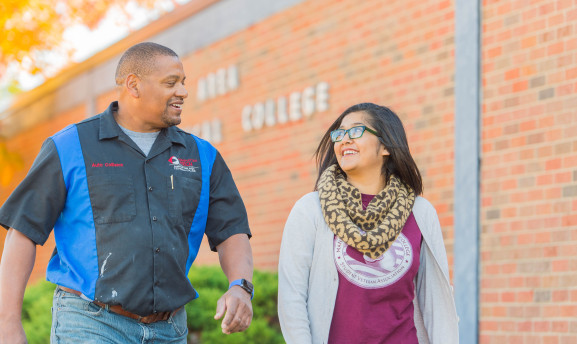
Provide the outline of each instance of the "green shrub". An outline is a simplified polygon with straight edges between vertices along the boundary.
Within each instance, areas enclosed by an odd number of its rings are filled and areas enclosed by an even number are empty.
[[[220,323],[219,322],[217,328],[213,328],[202,332],[201,334],[199,343],[239,344],[243,343],[252,344],[282,344],[284,341],[280,331],[272,327],[263,319],[254,318],[249,328],[245,331],[241,333],[236,333],[228,335],[223,334],[220,327]]]
[[[22,317],[22,322],[29,344],[44,344],[49,343],[51,327],[51,311],[53,296],[55,285],[46,281],[42,281],[26,289],[23,302]]]
[[[228,289],[228,282],[224,274],[219,266],[193,266],[190,271],[189,277],[200,297],[188,303],[185,307],[187,314],[187,323],[190,335],[190,343],[196,344],[207,343],[239,344],[248,343],[270,344],[285,343],[281,334],[277,313],[277,273],[258,271],[254,272],[253,284],[255,285],[255,295],[252,303],[254,315],[251,325],[245,332],[228,335],[223,334],[220,327],[222,319],[218,320],[214,319],[217,301]],[[51,312],[53,293],[56,285],[45,281],[41,281],[27,288],[24,297],[22,315],[22,320],[29,344],[44,344],[49,343],[51,324]]]
[[[206,266],[196,267],[192,266],[189,277],[200,296],[186,305],[189,330],[191,334],[191,343],[233,343],[237,344],[248,343],[264,343],[268,344],[285,343],[281,334],[277,313],[277,273],[254,271],[253,282],[255,289],[255,295],[252,302],[254,315],[251,325],[245,332],[229,335],[223,334],[221,330],[221,320],[214,320],[214,316],[218,299],[228,290],[228,281],[219,266]]]

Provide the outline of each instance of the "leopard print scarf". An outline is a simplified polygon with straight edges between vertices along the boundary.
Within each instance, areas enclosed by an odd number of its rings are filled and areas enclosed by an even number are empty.
[[[395,175],[391,176],[388,185],[373,198],[365,210],[363,210],[361,194],[359,190],[348,182],[343,173],[335,164],[326,169],[320,177],[318,187],[320,201],[322,210],[325,220],[332,232],[347,244],[373,259],[380,257],[392,244],[396,240],[411,212],[415,199],[414,190],[403,183]]]

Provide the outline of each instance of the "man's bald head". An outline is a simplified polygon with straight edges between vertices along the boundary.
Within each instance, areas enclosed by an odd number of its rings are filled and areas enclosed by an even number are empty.
[[[144,42],[135,45],[128,49],[122,56],[117,67],[115,76],[116,84],[121,85],[129,74],[134,74],[140,77],[148,75],[155,67],[154,63],[156,56],[170,56],[178,58],[178,55],[171,49],[156,43],[148,42]]]

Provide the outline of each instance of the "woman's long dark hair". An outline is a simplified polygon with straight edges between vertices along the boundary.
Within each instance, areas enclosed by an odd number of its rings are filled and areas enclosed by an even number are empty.
[[[403,182],[414,190],[417,195],[422,194],[423,188],[421,175],[415,162],[410,153],[405,131],[402,123],[399,117],[389,108],[371,103],[361,103],[350,107],[342,113],[328,129],[323,136],[315,153],[315,157],[318,165],[318,175],[314,190],[318,190],[318,184],[320,177],[325,170],[330,166],[337,163],[337,159],[334,151],[334,144],[330,138],[331,131],[338,129],[340,126],[344,117],[353,112],[365,112],[368,116],[368,125],[374,129],[379,133],[379,139],[384,145],[390,155],[383,160],[382,173],[387,184],[391,175],[395,175],[400,178]]]

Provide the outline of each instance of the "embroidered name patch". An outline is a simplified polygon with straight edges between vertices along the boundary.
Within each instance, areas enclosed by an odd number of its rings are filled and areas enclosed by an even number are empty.
[[[118,163],[108,162],[106,163],[92,163],[91,167],[99,168],[100,167],[122,167],[124,166],[123,163]]]

